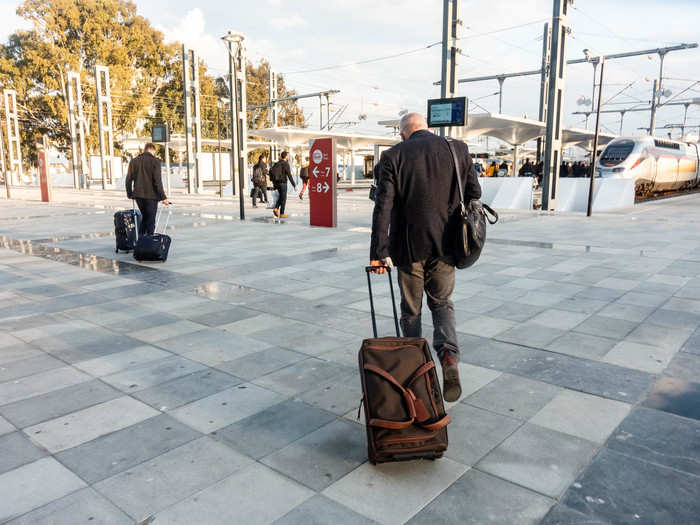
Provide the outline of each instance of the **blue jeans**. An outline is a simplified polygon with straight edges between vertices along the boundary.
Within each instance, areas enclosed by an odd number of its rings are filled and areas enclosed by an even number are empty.
[[[405,337],[422,337],[421,313],[423,292],[427,297],[427,303],[432,315],[434,329],[433,338],[433,346],[440,360],[446,351],[458,361],[459,353],[456,329],[456,320],[453,303],[451,299],[455,284],[455,268],[449,259],[442,259],[434,258],[423,261],[413,263],[409,266],[399,267],[398,276],[401,295],[401,327]]]

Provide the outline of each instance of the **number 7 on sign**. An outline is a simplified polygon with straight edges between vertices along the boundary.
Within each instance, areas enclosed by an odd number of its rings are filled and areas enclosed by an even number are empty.
[[[325,167],[325,173],[324,177],[329,177],[330,172],[331,168],[329,167]]]

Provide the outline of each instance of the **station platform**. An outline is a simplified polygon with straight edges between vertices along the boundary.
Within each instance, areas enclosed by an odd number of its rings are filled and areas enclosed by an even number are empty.
[[[371,331],[364,267],[368,258],[371,204],[359,191],[340,196],[338,229],[308,228],[308,203],[290,194],[290,220],[273,220],[270,210],[246,206],[247,221],[238,220],[238,200],[174,194],[170,257],[166,264],[142,264],[114,251],[112,212],[131,206],[119,193],[55,191],[53,204],[39,203],[37,191],[16,189],[13,200],[0,202],[0,524],[93,523],[119,524],[502,523],[525,524],[694,523],[700,514],[700,235],[700,195],[641,203],[625,211],[593,214],[509,211],[489,230],[486,249],[475,267],[458,272],[454,299],[461,353],[462,399],[448,405],[450,445],[444,459],[373,466],[367,462],[364,426],[356,418],[361,392],[356,353]],[[381,333],[391,334],[389,288],[377,281]],[[425,335],[431,340],[430,315],[424,315]]]

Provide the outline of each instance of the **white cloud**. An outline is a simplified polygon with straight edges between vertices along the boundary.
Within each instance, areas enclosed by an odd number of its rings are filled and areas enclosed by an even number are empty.
[[[288,16],[274,18],[270,19],[269,24],[273,27],[277,29],[288,29],[307,25],[307,21],[301,16],[297,14],[287,15]]]
[[[26,30],[32,28],[31,23],[24,19],[17,16],[16,13],[18,2],[0,2],[0,41],[5,42],[11,34],[19,30]]]

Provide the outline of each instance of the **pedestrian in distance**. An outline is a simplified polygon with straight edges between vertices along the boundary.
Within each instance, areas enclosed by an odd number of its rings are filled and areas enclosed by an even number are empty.
[[[282,218],[287,218],[285,211],[287,196],[287,181],[289,181],[296,191],[296,186],[292,177],[291,170],[288,160],[288,151],[283,151],[280,155],[280,159],[274,164],[270,170],[270,177],[276,191],[278,191],[278,199],[273,210],[273,214],[277,217]]]
[[[253,188],[251,193],[253,208],[257,208],[257,198],[259,198],[261,202],[268,203],[267,192],[268,169],[267,162],[267,152],[263,152],[258,158],[258,162],[254,165],[252,178]]]
[[[299,198],[303,201],[303,195],[308,186],[309,176],[309,158],[310,157],[306,156],[304,161],[301,166],[299,174],[299,178],[301,179],[302,183],[302,187],[299,193]]]
[[[488,166],[486,176],[488,177],[492,177],[496,176],[497,172],[497,166],[495,161],[494,161]]]
[[[142,216],[141,223],[139,227],[139,236],[154,235],[158,203],[160,201],[166,206],[170,204],[163,189],[161,174],[161,161],[155,157],[155,144],[149,143],[145,145],[143,153],[131,160],[129,165],[125,182],[127,197],[135,200]]]
[[[521,167],[519,171],[518,176],[523,177],[532,177],[534,173],[534,167],[529,158],[525,160],[525,162]]]
[[[370,266],[397,265],[401,295],[401,327],[405,337],[421,337],[421,318],[422,296],[425,291],[434,326],[433,345],[442,366],[444,382],[444,399],[451,402],[459,399],[461,392],[458,368],[459,356],[454,307],[451,298],[455,284],[455,240],[460,218],[456,212],[460,205],[453,158],[447,141],[429,131],[424,117],[417,113],[408,113],[400,119],[400,133],[403,141],[383,153],[379,163],[377,192],[373,217],[370,256]],[[481,190],[467,146],[462,141],[453,142],[460,164],[460,182],[463,186],[465,203],[481,197]],[[374,273],[385,273],[385,268],[380,268]]]

